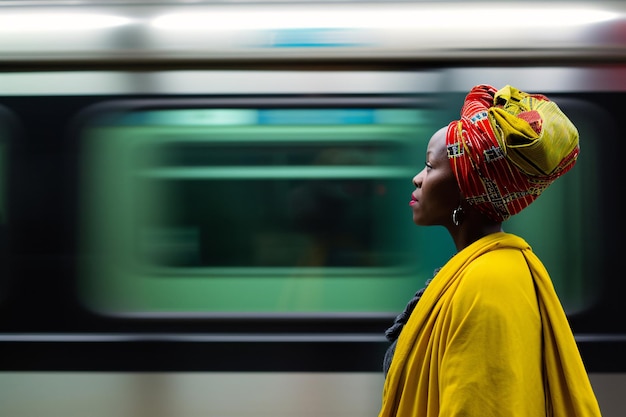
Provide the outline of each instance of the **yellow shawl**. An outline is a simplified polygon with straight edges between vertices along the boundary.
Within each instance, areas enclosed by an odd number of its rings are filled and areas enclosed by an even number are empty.
[[[439,272],[427,288],[400,335],[384,387],[382,406],[379,417],[505,416],[510,417],[588,417],[601,415],[599,408],[567,319],[545,268],[523,239],[511,234],[499,232],[478,240],[454,256]]]

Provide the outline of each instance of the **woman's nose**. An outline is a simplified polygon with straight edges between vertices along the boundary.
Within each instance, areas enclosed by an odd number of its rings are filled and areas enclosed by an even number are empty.
[[[414,186],[417,188],[421,188],[422,182],[420,174],[422,173],[419,173],[414,176],[412,181]]]

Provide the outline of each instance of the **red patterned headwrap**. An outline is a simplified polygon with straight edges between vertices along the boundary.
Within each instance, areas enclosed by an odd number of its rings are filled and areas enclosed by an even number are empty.
[[[495,221],[503,221],[516,214],[533,202],[554,180],[572,168],[579,154],[579,139],[577,129],[554,102],[542,95],[524,93],[508,85],[500,90],[488,85],[478,85],[471,89],[461,110],[461,119],[449,124],[446,137],[448,157],[461,191],[468,202]]]

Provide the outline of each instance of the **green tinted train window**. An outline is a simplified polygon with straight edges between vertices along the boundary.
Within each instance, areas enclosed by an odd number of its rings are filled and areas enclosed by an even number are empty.
[[[89,254],[83,268],[83,294],[89,305],[101,311],[118,313],[291,314],[395,314],[451,252],[451,242],[444,230],[418,229],[413,225],[408,204],[413,187],[410,180],[420,168],[427,142],[435,128],[428,110],[401,108],[212,108],[208,109],[172,109],[107,112],[92,120],[81,136],[86,148],[83,193],[83,244]]]

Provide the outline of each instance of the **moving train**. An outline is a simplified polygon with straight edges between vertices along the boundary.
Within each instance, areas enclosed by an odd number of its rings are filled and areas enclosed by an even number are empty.
[[[626,284],[620,273],[624,231],[620,196],[624,175],[619,147],[626,94],[626,3],[619,1],[377,1],[35,1],[1,1],[0,7],[0,414],[10,416],[370,416],[377,414],[382,392],[382,358],[387,346],[383,333],[416,290],[455,252],[444,230],[413,227],[407,206],[429,135],[457,117],[465,93],[475,84],[508,85],[549,96],[573,119],[581,134],[581,155],[575,169],[554,184],[524,212],[505,223],[505,230],[521,234],[545,262],[567,314],[605,417],[621,417],[626,406],[626,312],[623,300]]]

